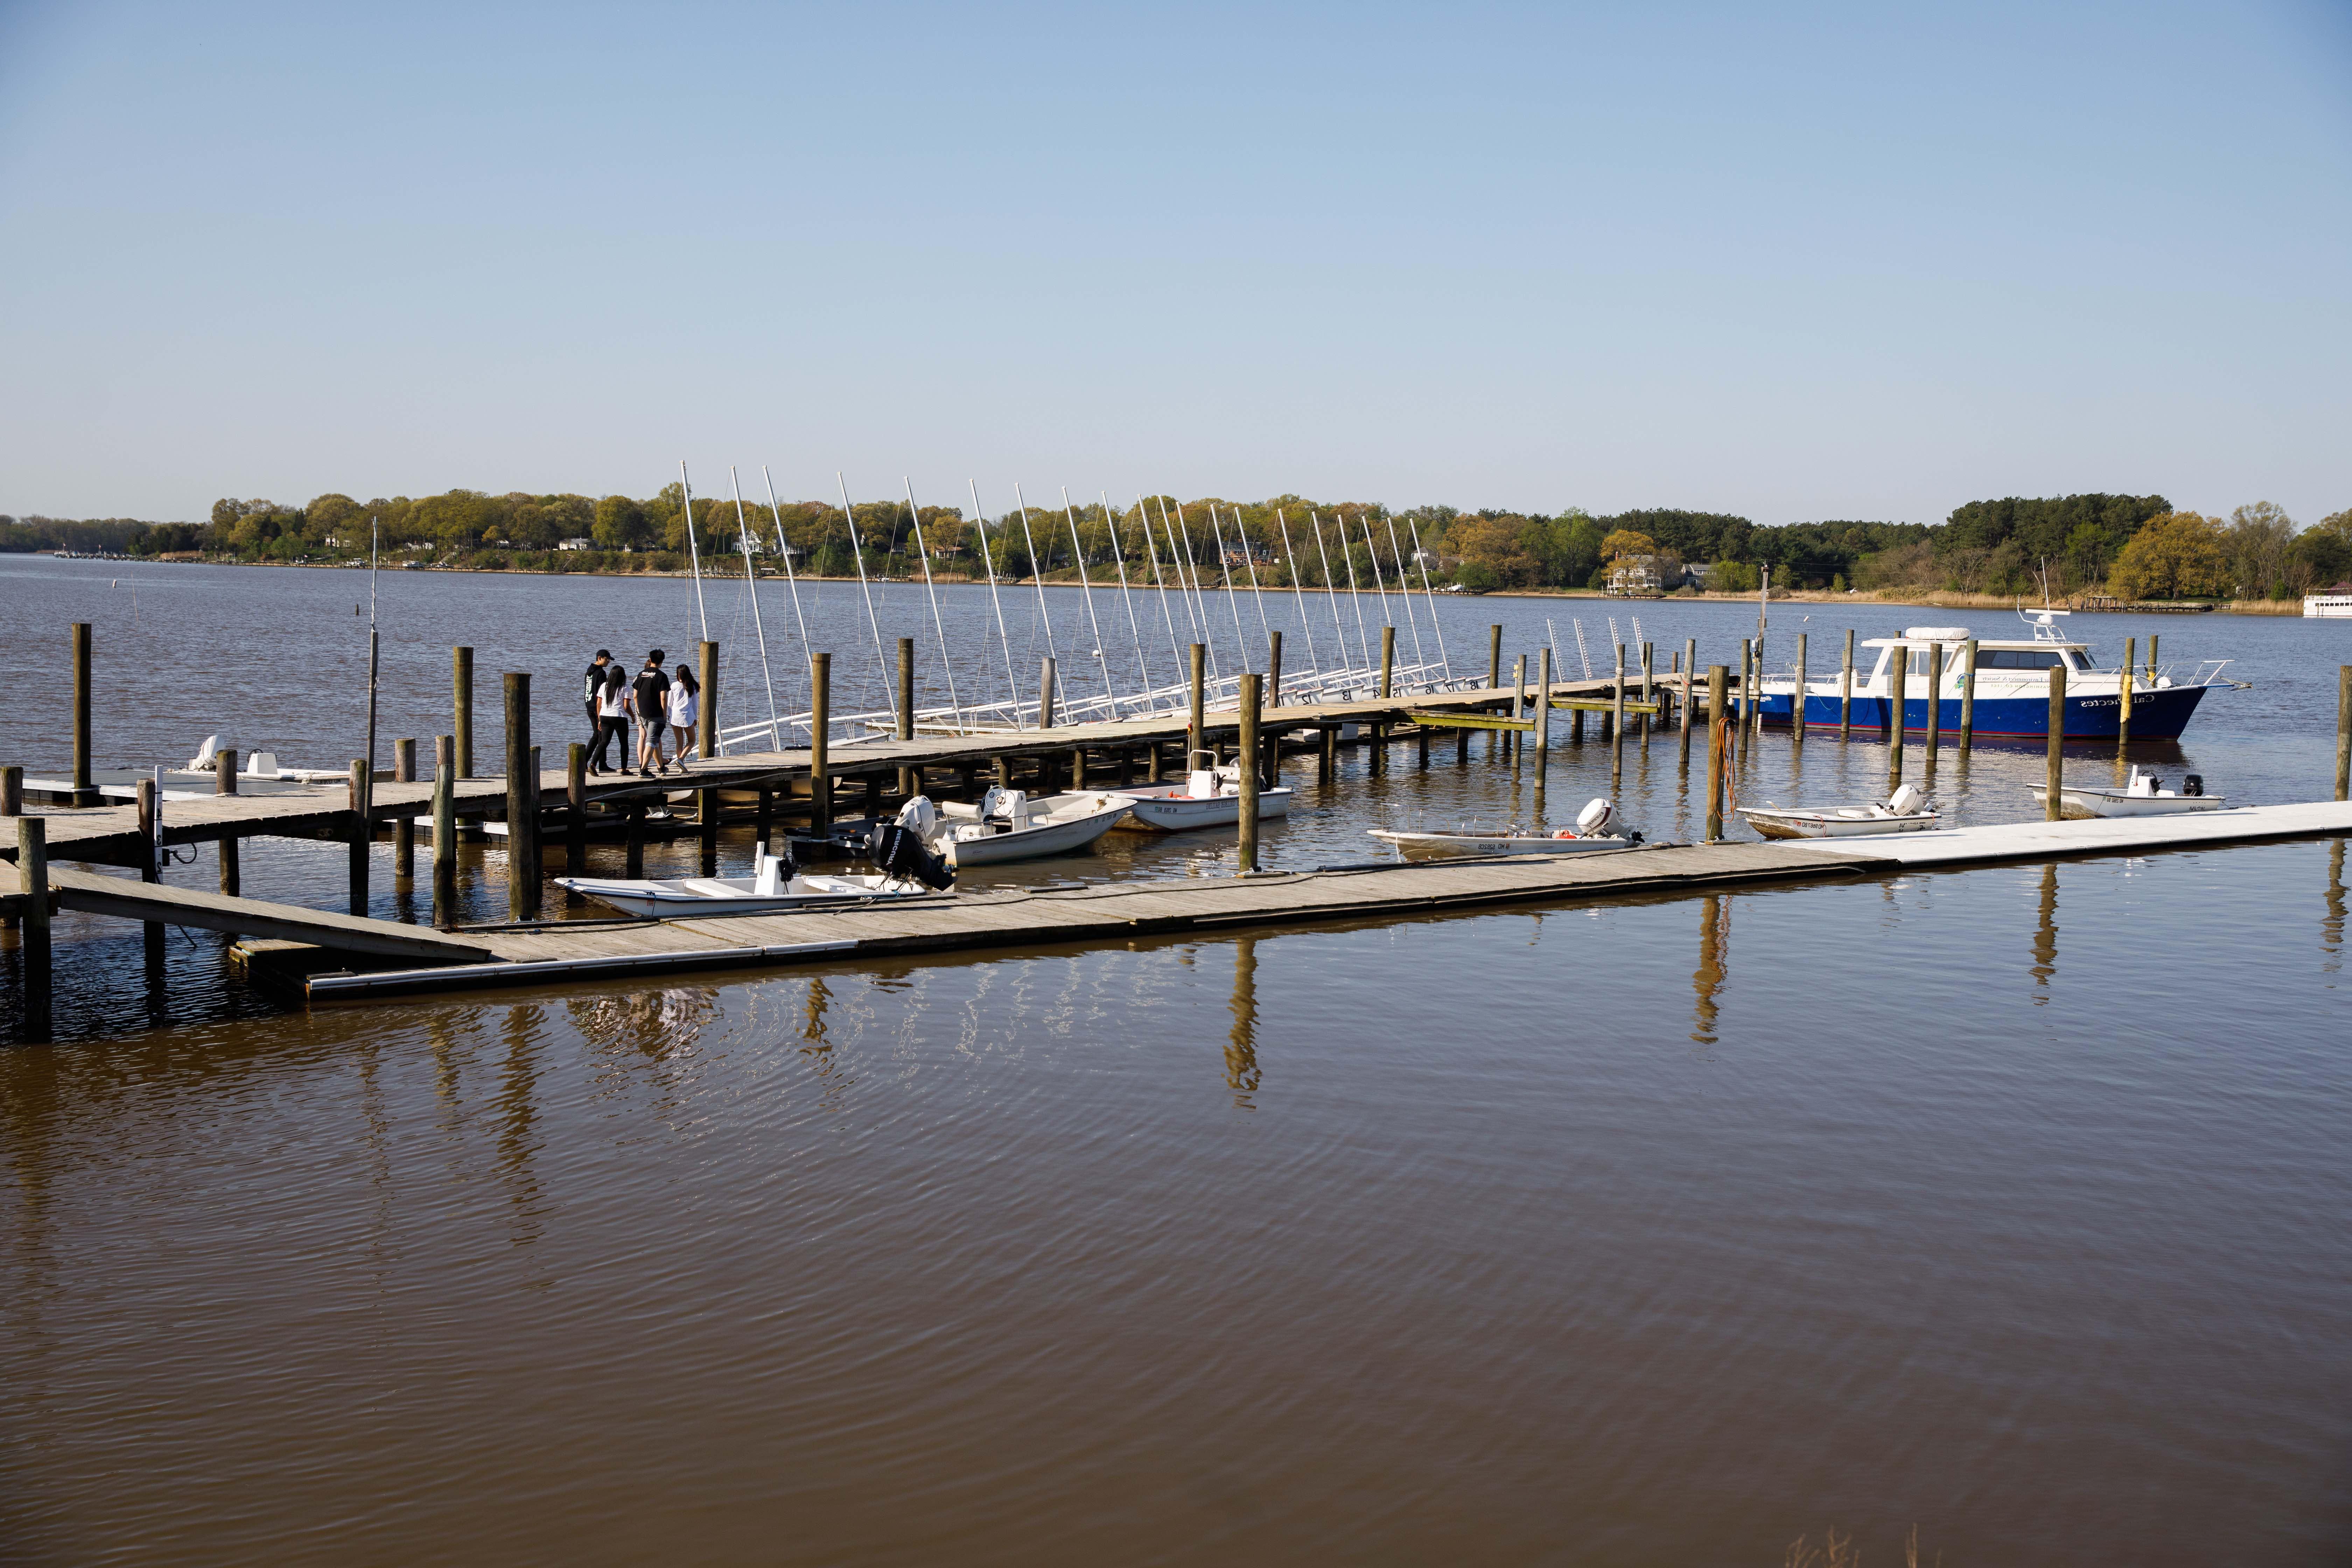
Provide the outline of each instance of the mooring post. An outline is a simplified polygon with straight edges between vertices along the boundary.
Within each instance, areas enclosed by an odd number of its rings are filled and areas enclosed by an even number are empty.
[[[445,734],[436,738],[433,805],[433,920],[436,927],[448,930],[456,921],[457,819],[455,810],[456,763],[454,736]]]
[[[1972,638],[1965,642],[1962,683],[1960,728],[1958,750],[1963,759],[1969,753],[1972,744],[1973,719],[1979,650],[1979,640]]]
[[[15,817],[23,816],[23,769],[21,765],[10,764],[0,768],[0,817]]]
[[[140,879],[145,883],[157,883],[161,881],[158,847],[160,799],[155,781],[151,777],[136,781],[136,810],[141,842],[138,863]],[[164,928],[160,921],[142,921],[146,962],[151,969],[160,964],[163,955]]]
[[[1889,746],[1889,769],[1887,788],[1890,795],[1902,782],[1904,759],[1903,755],[1909,669],[1907,647],[1899,645],[1892,650],[1890,667],[1888,735]]]
[[[453,737],[455,744],[454,765],[458,780],[473,777],[474,752],[473,706],[473,647],[465,646],[453,647]]]
[[[100,805],[100,796],[92,783],[91,758],[92,653],[90,623],[74,623],[71,627],[72,700],[73,705],[71,730],[72,752],[71,804],[78,807]]]
[[[717,716],[719,710],[719,643],[703,639],[698,643],[698,679],[702,689],[697,696],[697,756],[707,760],[719,754]]]
[[[1686,773],[1691,754],[1691,729],[1696,710],[1693,701],[1694,680],[1696,669],[1696,638],[1688,638],[1679,661],[1682,682],[1681,702],[1678,721],[1680,731],[1680,765]]]
[[[16,818],[18,852],[16,867],[25,902],[19,941],[25,983],[23,1037],[31,1043],[47,1042],[52,1036],[53,979],[50,907],[44,817],[21,816]]]
[[[1708,709],[1708,735],[1704,842],[1712,843],[1721,840],[1728,729],[1727,699],[1728,668],[1723,665],[1711,665],[1707,676]]]
[[[1269,633],[1269,666],[1266,688],[1265,707],[1269,709],[1280,707],[1283,647],[1283,632],[1276,628]]]
[[[1940,723],[1940,694],[1944,659],[1943,646],[1939,641],[1929,644],[1927,655],[1927,721],[1924,762],[1930,777],[1938,759]]]
[[[506,738],[506,813],[509,917],[516,921],[529,921],[537,913],[538,900],[535,854],[538,824],[537,766],[530,741],[530,676],[527,672],[507,672],[503,679]]]
[[[1645,641],[1640,645],[1639,653],[1641,678],[1640,700],[1649,710],[1641,715],[1641,734],[1645,745],[1652,733],[1656,704],[1654,693],[1654,644]]]
[[[566,801],[566,872],[572,877],[582,876],[585,860],[585,833],[587,811],[586,775],[587,747],[582,742],[572,742],[567,752]],[[576,902],[580,895],[567,892],[566,904]],[[402,742],[413,749],[414,742]]]
[[[352,759],[347,785],[348,806],[352,820],[347,831],[347,889],[349,913],[364,917],[368,911],[372,828],[370,812],[372,795],[372,771],[364,757]]]
[[[1050,655],[1041,658],[1041,672],[1039,679],[1038,724],[1039,729],[1049,729],[1055,726],[1055,700],[1056,659]]]
[[[810,777],[812,837],[822,838],[829,834],[832,819],[828,767],[830,653],[819,652],[811,655],[812,709],[810,721]],[[999,758],[1000,781],[1003,775],[1003,758]]]
[[[219,891],[226,896],[238,896],[240,884],[239,843],[235,836],[225,836],[216,844]],[[215,761],[215,792],[217,796],[237,794],[237,752],[231,747],[216,752]]]
[[[2137,679],[2136,658],[2136,638],[2126,637],[2126,652],[2118,679],[2118,712],[2117,746],[2119,760],[2127,748],[2132,710],[2135,682]]]
[[[1190,701],[1186,752],[1181,772],[1188,773],[1195,764],[1195,754],[1205,746],[1205,644],[1194,643],[1189,646],[1190,667],[1189,682]]]
[[[1805,739],[1807,713],[1807,670],[1808,634],[1800,632],[1796,640],[1796,661],[1791,709],[1792,743],[1801,747]]]
[[[1734,721],[1728,748],[1727,765],[1737,770],[1741,760],[1752,748],[1752,740],[1748,731],[1748,722],[1752,707],[1755,680],[1755,647],[1753,638],[1742,638],[1739,688],[1730,705]]]
[[[1536,721],[1537,773],[1539,781],[1548,768],[1552,689],[1551,649],[1548,642],[1539,648]]]
[[[2336,758],[2335,799],[2343,801],[2352,797],[2352,665],[2339,667],[2339,703]]]
[[[1331,722],[1319,725],[1318,782],[1328,784],[1336,778],[1339,726]]]
[[[1381,700],[1389,700],[1393,693],[1393,671],[1395,649],[1395,628],[1391,624],[1383,626],[1378,694]]]
[[[1626,690],[1626,671],[1625,645],[1615,644],[1611,720],[1611,737],[1612,752],[1612,767],[1619,765],[1622,760]]]
[[[2149,637],[2147,672],[2151,684],[2157,679],[2158,662],[2158,634],[2151,633]]]
[[[1260,729],[1261,675],[1249,671],[1240,677],[1237,756],[1240,760],[1238,868],[1241,875],[1255,874],[1258,869],[1261,748]]]
[[[2063,666],[2053,666],[2049,672],[2049,710],[2047,723],[2046,764],[2046,820],[2060,821],[2062,815],[2063,776],[2063,745],[2065,729],[2065,671]]]
[[[644,875],[646,834],[645,830],[646,806],[643,797],[632,797],[625,805],[625,876],[630,879],[642,879]]]
[[[1524,721],[1527,715],[1527,657],[1523,654],[1515,658],[1510,717],[1515,721]],[[1515,763],[1524,753],[1524,731],[1504,731],[1507,753]]]
[[[900,742],[911,742],[915,737],[914,701],[915,639],[909,636],[898,638],[898,675],[895,735]],[[916,770],[902,765],[898,771],[899,793],[902,798],[910,798],[920,791],[920,782]]]
[[[394,827],[395,869],[396,883],[405,884],[413,882],[415,867],[415,818],[404,815],[396,820]],[[404,738],[394,742],[394,782],[415,783],[415,741]]]
[[[1842,742],[1851,738],[1855,637],[1853,628],[1848,628],[1845,633],[1840,687],[1840,738]]]

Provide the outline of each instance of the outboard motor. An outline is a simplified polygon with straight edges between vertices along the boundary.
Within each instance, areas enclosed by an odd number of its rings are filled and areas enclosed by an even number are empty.
[[[897,822],[913,831],[928,842],[935,837],[940,820],[936,806],[924,795],[919,794],[908,800],[898,814]]]
[[[2184,796],[2198,797],[2202,796],[2205,793],[2201,775],[2191,773],[2184,778],[2181,792]]]
[[[1925,797],[1917,788],[1906,784],[1897,788],[1889,797],[1886,804],[1891,814],[1897,816],[1908,816],[1916,813],[1924,804]]]
[[[758,866],[754,879],[753,895],[759,897],[775,897],[784,895],[798,868],[790,856],[777,857],[761,853],[758,858]]]
[[[935,890],[944,890],[953,885],[954,873],[942,858],[930,851],[914,829],[894,822],[884,825],[875,833],[871,858],[887,877],[896,879],[914,879]]]
[[[1615,820],[1613,803],[1606,797],[1596,797],[1585,806],[1577,818],[1576,830],[1579,837],[1602,837]]]

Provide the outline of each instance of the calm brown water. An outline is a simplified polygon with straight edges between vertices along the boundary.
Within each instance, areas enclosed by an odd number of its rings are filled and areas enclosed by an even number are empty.
[[[2352,1546],[2352,1254],[2343,844],[2312,843],[1076,952],[1050,950],[900,969],[803,969],[615,994],[575,989],[299,1013],[228,976],[216,941],[174,936],[161,976],[142,973],[136,934],[85,923],[64,931],[58,1047],[0,1049],[0,1559],[31,1561],[1370,1561],[1772,1563],[1795,1534],[1835,1522],[1885,1563],[1910,1522],[1952,1563],[2334,1563]],[[221,714],[268,711],[287,754],[336,754],[333,711],[352,574],[226,573],[238,594],[287,595],[283,682],[203,616],[151,635],[217,708],[116,674],[101,757],[183,756]],[[2342,631],[2215,618],[2192,623],[2204,652],[2244,652],[2261,686],[2202,714],[2179,756],[2234,794],[2321,794],[2328,737],[2306,700]],[[1530,783],[1478,757],[1303,799],[1284,854],[1353,857],[1368,823],[1507,808]],[[494,581],[448,593],[400,658],[437,679],[451,627],[614,619],[642,584]],[[0,577],[0,669],[41,668],[102,586],[65,587],[61,564]],[[1756,765],[1827,795],[1884,768],[1878,747],[1766,741]],[[289,844],[251,856],[248,887],[331,902],[341,852]],[[1213,847],[1155,844],[1035,875],[1190,875],[1219,863]],[[1943,782],[1999,816],[2039,756],[1986,749]],[[1661,827],[1683,801],[1668,736],[1624,795]],[[0,752],[45,761],[39,713],[0,720]],[[1553,795],[1580,805],[1606,753],[1558,760]],[[431,732],[422,697],[385,733]]]

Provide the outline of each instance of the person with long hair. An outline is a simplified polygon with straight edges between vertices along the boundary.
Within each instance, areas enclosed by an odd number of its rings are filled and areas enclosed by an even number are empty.
[[[593,776],[614,771],[608,752],[617,739],[621,764],[618,771],[626,773],[629,755],[627,738],[629,684],[627,674],[617,663],[607,663],[597,687],[593,710],[596,717],[595,738],[586,771]]]
[[[676,759],[680,772],[688,772],[689,752],[698,737],[699,683],[698,678],[682,661],[677,667],[667,695],[667,719],[672,730]]]

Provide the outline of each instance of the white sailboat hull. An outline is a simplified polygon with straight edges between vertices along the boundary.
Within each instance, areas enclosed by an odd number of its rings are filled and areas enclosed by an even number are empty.
[[[1105,795],[1092,797],[1106,803],[1081,814],[1039,822],[1034,816],[1028,827],[992,832],[987,837],[946,837],[937,848],[958,870],[1078,852],[1091,847],[1129,815],[1131,800],[1124,795]],[[958,832],[969,829],[950,819],[949,825]],[[1003,825],[982,824],[992,828]]]

